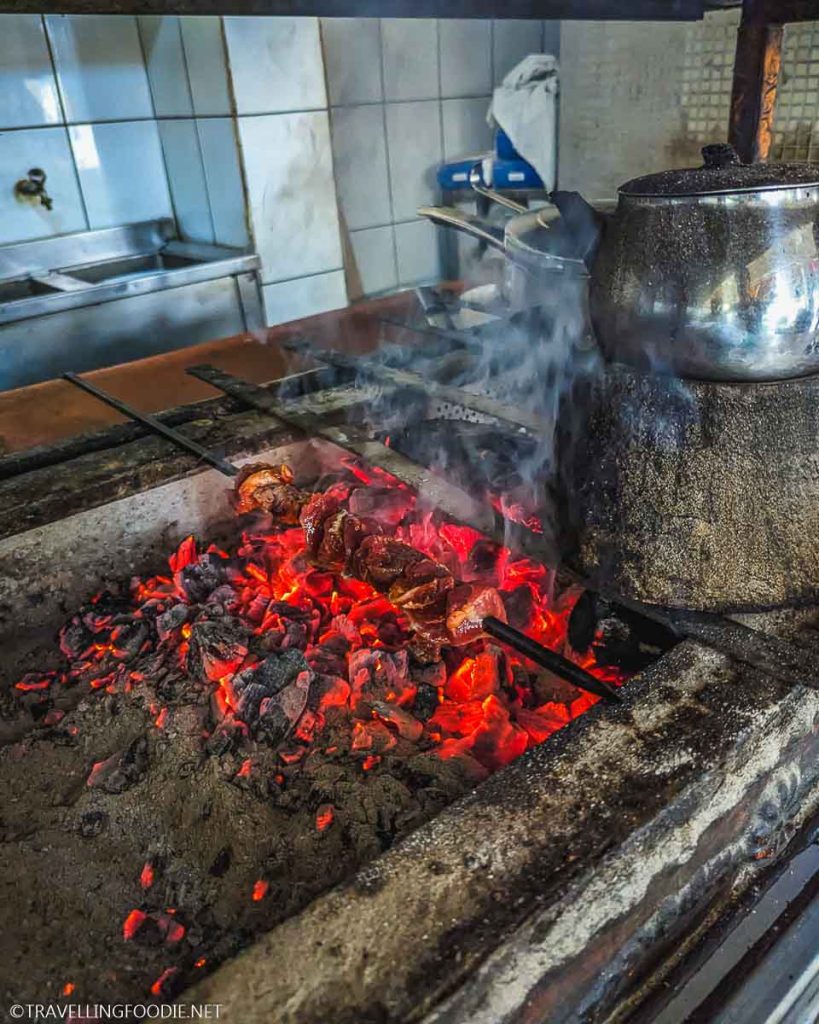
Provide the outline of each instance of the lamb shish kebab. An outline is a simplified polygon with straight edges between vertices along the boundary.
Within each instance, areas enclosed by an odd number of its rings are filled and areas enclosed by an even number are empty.
[[[243,468],[236,480],[233,503],[238,514],[256,511],[268,512],[280,525],[303,526],[307,555],[321,567],[353,576],[372,586],[404,612],[416,637],[414,648],[434,661],[443,645],[461,646],[486,636],[497,638],[580,688],[610,700],[623,700],[617,689],[508,625],[502,597],[496,589],[487,585],[459,583],[447,567],[404,542],[385,535],[377,520],[350,512],[335,496],[305,491],[294,486],[294,474],[288,465],[255,464]]]

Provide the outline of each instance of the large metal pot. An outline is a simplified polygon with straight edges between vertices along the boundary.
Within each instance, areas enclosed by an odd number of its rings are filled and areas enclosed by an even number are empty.
[[[660,172],[630,181],[619,189],[617,208],[610,217],[603,217],[575,193],[556,192],[551,195],[562,216],[563,239],[551,256],[551,263],[560,262],[566,234],[574,239],[575,249],[567,266],[573,268],[579,255],[590,271],[589,309],[595,333],[602,350],[612,359],[693,378],[730,381],[773,380],[804,375],[819,369],[819,169],[806,165],[741,165],[729,145],[705,147],[703,168]],[[509,238],[519,230],[516,218],[506,228],[505,248],[513,259]]]

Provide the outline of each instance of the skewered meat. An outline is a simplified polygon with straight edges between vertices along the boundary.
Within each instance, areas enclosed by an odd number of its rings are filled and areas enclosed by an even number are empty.
[[[304,530],[307,554],[317,564],[332,571],[345,572],[371,585],[405,613],[418,637],[431,649],[445,644],[463,645],[481,637],[483,619],[490,615],[506,621],[505,609],[500,595],[494,588],[473,584],[457,585],[454,576],[445,566],[404,542],[384,535],[377,520],[351,513],[333,496],[302,491],[293,486],[293,473],[288,466],[262,465],[246,469],[240,476],[236,486],[235,506],[239,512],[264,510],[284,524],[300,522]]]
[[[301,509],[310,495],[293,486],[293,472],[288,465],[252,464],[241,470],[237,478],[234,494],[234,503],[236,511],[240,514],[260,509],[269,512],[280,522],[287,525],[298,525]]]

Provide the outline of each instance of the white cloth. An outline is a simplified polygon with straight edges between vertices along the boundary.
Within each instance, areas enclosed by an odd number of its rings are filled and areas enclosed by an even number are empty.
[[[487,118],[490,122],[494,121],[509,137],[516,150],[538,173],[548,191],[554,190],[556,178],[556,99],[558,91],[558,65],[555,57],[545,54],[532,54],[525,58],[505,76],[500,86],[495,89]]]

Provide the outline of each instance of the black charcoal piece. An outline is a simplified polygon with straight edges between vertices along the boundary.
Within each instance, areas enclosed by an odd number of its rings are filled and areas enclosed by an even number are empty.
[[[265,699],[261,704],[258,725],[259,734],[271,745],[276,746],[283,742],[298,722],[307,705],[312,674],[308,671],[303,671],[297,677],[294,682],[280,690],[273,696]]]
[[[190,637],[186,666],[189,675],[201,682],[213,682],[235,671],[248,653],[247,643],[249,632],[239,619],[228,617],[223,617],[213,620],[200,620],[193,624]]]
[[[200,556],[197,561],[186,566],[180,572],[178,577],[180,585],[192,603],[201,603],[207,600],[211,593],[228,581],[231,566],[230,561],[214,553],[207,553]]]
[[[175,605],[159,616],[156,621],[156,627],[160,640],[164,641],[187,621],[190,609],[187,605],[181,603]]]

